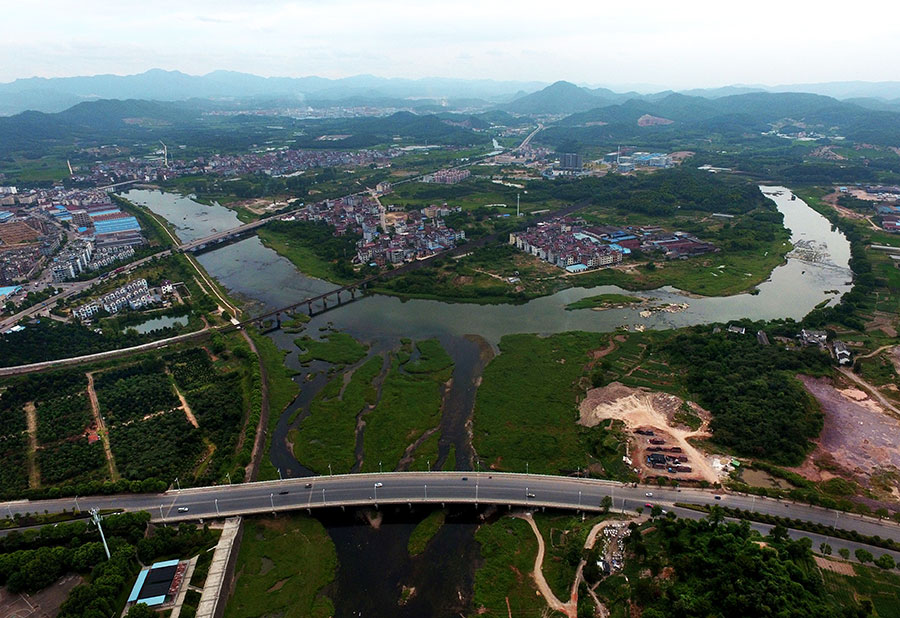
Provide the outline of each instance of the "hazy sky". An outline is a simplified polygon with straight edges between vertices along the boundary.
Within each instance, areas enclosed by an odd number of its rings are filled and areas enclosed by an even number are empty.
[[[740,83],[780,84],[846,80],[900,81],[900,9],[895,3],[864,0],[838,3],[789,0],[745,2],[640,1],[518,0],[372,1],[360,0],[115,0],[0,0],[5,27],[0,42],[0,82],[31,76],[49,77],[105,73],[130,74],[156,67],[200,74],[221,68],[264,75],[342,77],[365,73],[388,77],[454,77],[554,81],[560,79],[591,85],[649,84],[680,88],[713,86]]]

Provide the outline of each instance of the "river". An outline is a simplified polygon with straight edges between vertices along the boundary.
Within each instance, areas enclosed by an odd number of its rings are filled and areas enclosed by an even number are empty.
[[[477,381],[493,349],[505,334],[531,332],[546,334],[575,330],[606,332],[623,325],[662,329],[741,319],[801,318],[821,302],[835,303],[850,288],[849,241],[826,220],[783,187],[760,187],[782,213],[795,247],[784,264],[774,269],[769,279],[758,286],[758,293],[719,297],[694,297],[670,287],[635,293],[613,286],[572,288],[519,305],[473,305],[424,300],[402,301],[390,296],[372,295],[312,318],[306,328],[308,334],[330,325],[372,345],[373,351],[394,348],[401,338],[439,338],[455,362],[453,382],[445,404],[437,466],[442,464],[452,443],[456,448],[458,470],[470,469],[472,454],[466,426],[474,403]],[[460,578],[455,586],[446,585],[447,564],[438,558],[409,560],[404,548],[413,524],[408,517],[390,513],[381,529],[330,519],[324,522],[337,545],[340,564],[335,599],[338,616],[349,616],[364,607],[367,615],[459,615],[460,597],[471,597],[471,575]],[[303,275],[288,260],[268,249],[255,236],[197,257],[202,266],[255,313],[265,309],[275,309],[333,289],[333,284]],[[123,196],[170,220],[183,242],[241,225],[234,212],[217,205],[207,206],[182,196],[157,191],[131,190]],[[289,354],[286,363],[298,373],[302,393],[280,418],[272,443],[272,461],[287,477],[313,474],[294,458],[285,441],[289,430],[298,425],[316,392],[326,383],[322,364],[300,367],[296,354]],[[676,313],[656,312],[641,318],[640,308],[565,311],[565,306],[582,298],[604,293],[621,293],[653,299],[653,304],[688,303],[688,309]],[[473,523],[461,523],[438,535],[452,540],[454,556],[477,556]],[[421,597],[403,609],[397,606],[401,586],[414,581]],[[279,330],[270,335],[281,348],[295,353],[294,335]],[[372,586],[360,586],[361,578],[374,578]],[[392,569],[379,568],[389,554]]]

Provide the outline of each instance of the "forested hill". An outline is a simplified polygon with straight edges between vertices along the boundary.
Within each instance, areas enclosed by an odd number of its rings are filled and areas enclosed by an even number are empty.
[[[831,97],[801,93],[770,93],[756,92],[711,99],[674,93],[657,100],[633,99],[618,104],[602,106],[570,115],[551,126],[541,136],[542,140],[555,144],[574,139],[588,144],[629,140],[699,137],[715,133],[738,136],[748,133],[756,134],[784,127],[792,131],[801,128],[834,136],[836,132],[850,140],[894,147],[900,142],[900,112],[868,109],[853,103],[839,101]]]
[[[28,151],[30,155],[39,156],[56,147],[71,147],[137,141],[169,140],[195,147],[248,149],[251,145],[262,143],[288,131],[299,134],[294,141],[299,148],[362,148],[391,142],[396,136],[434,144],[455,145],[490,144],[490,136],[432,114],[396,113],[389,116],[302,121],[280,116],[274,124],[271,117],[244,114],[219,116],[205,114],[217,106],[207,101],[164,102],[140,100],[99,100],[79,104],[59,113],[26,112],[8,117],[0,117],[0,157],[19,151]],[[330,133],[350,135],[341,140],[318,140],[319,136]],[[476,129],[483,128],[487,123],[474,119],[467,124]]]

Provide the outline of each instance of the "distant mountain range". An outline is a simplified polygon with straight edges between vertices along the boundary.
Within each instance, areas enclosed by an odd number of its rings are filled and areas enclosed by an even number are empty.
[[[104,75],[81,77],[21,79],[0,85],[0,115],[9,115],[28,110],[58,112],[80,102],[101,99],[137,99],[167,101],[195,99],[237,100],[262,99],[307,106],[311,100],[320,104],[338,100],[350,100],[361,105],[397,100],[408,104],[426,98],[431,102],[454,104],[470,99],[483,106],[511,100],[519,93],[534,91],[546,85],[539,82],[528,82],[432,78],[420,79],[389,79],[363,75],[340,79],[329,79],[318,77],[286,78],[266,78],[250,74],[227,71],[217,71],[201,76],[194,76],[179,72],[154,69],[140,74],[124,76]]]
[[[554,83],[436,78],[412,79],[392,79],[363,75],[339,79],[329,79],[315,76],[298,78],[268,77],[223,70],[197,76],[175,71],[153,70],[126,76],[109,75],[57,78],[28,78],[0,84],[0,115],[12,115],[26,110],[58,112],[82,102],[103,99],[137,99],[160,101],[212,100],[235,107],[292,105],[321,107],[336,104],[348,106],[407,107],[418,109],[498,108],[515,114],[569,114],[637,99],[648,101],[661,100],[674,92],[670,90],[647,95],[634,92],[619,93],[606,88],[585,88],[566,82]],[[759,92],[802,92],[846,99],[872,109],[900,111],[900,82],[832,82],[828,83],[773,86],[739,85],[719,88],[684,90],[681,94],[709,99]]]

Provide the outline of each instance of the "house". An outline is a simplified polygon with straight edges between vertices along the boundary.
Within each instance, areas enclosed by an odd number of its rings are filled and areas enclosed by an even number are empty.
[[[735,325],[730,325],[726,328],[728,332],[736,334],[743,335],[746,333],[746,329],[743,327]]]
[[[846,344],[841,341],[833,341],[833,349],[838,363],[842,365],[849,364],[851,361],[851,353]]]
[[[803,343],[807,345],[825,345],[827,342],[827,333],[823,331],[801,329],[800,338]]]

